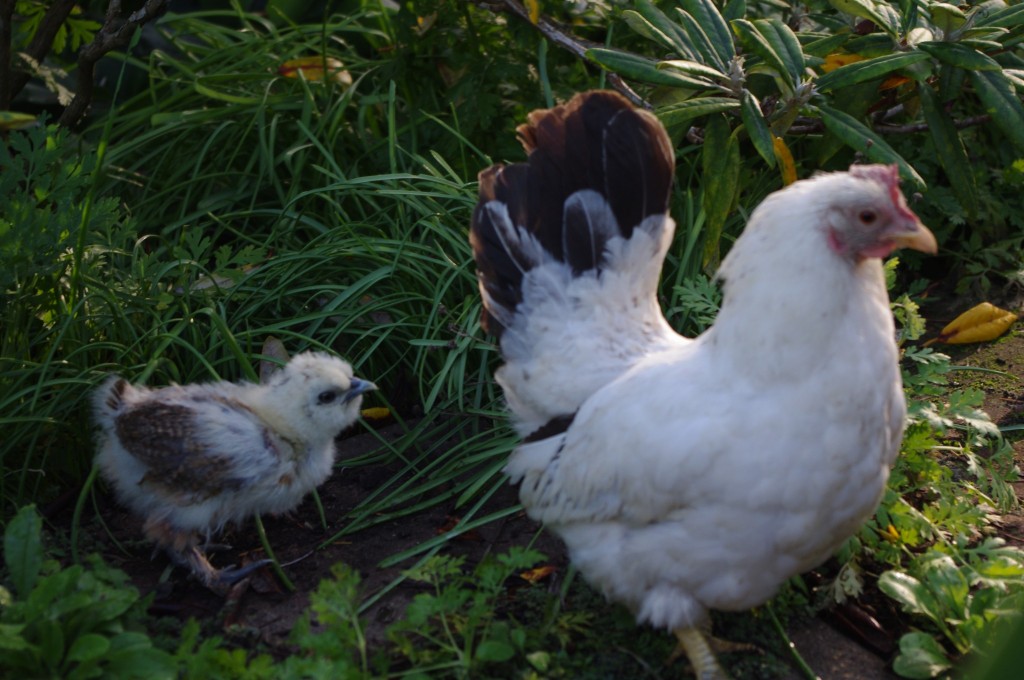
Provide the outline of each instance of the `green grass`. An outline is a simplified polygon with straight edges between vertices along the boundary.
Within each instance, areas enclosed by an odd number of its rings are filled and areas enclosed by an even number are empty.
[[[25,504],[76,494],[89,479],[93,450],[89,392],[111,371],[152,384],[255,378],[264,341],[277,337],[291,354],[313,347],[341,354],[382,388],[371,400],[391,406],[400,433],[351,465],[399,463],[393,475],[359,501],[323,544],[442,503],[458,508],[461,522],[446,532],[385,560],[382,566],[413,565],[405,577],[431,583],[435,599],[415,612],[428,634],[399,626],[389,646],[367,649],[358,617],[398,583],[369,594],[340,566],[314,597],[310,616],[332,625],[333,642],[306,629],[294,643],[362,677],[399,677],[432,664],[439,676],[490,674],[494,677],[660,677],[671,639],[642,627],[570,575],[559,593],[534,586],[512,603],[499,577],[522,567],[520,555],[476,565],[455,564],[442,554],[453,537],[519,511],[488,503],[506,482],[501,470],[514,442],[492,374],[498,351],[479,328],[480,303],[466,231],[476,197],[475,172],[495,160],[518,160],[511,129],[531,103],[589,83],[549,52],[539,82],[511,63],[526,41],[502,46],[492,25],[478,26],[470,55],[453,55],[446,35],[430,30],[411,44],[412,17],[363,2],[368,9],[310,25],[281,25],[238,11],[170,17],[163,27],[173,49],[124,62],[151,77],[81,139],[44,129],[12,134],[20,153],[0,158],[7,241],[0,240],[8,262],[0,319],[5,329],[0,357],[0,521],[7,523]],[[980,394],[947,386],[948,360],[911,346],[921,326],[913,299],[899,297],[912,423],[880,513],[845,548],[814,593],[791,583],[775,606],[781,617],[805,615],[810,607],[858,596],[880,582],[908,629],[897,667],[909,677],[981,656],[1001,627],[998,614],[1020,608],[1024,582],[1024,555],[991,541],[992,512],[1012,509],[1015,471],[1005,444],[979,411]],[[699,146],[683,146],[672,210],[679,224],[661,284],[664,306],[671,323],[691,334],[711,323],[719,298],[705,271],[706,236]],[[282,677],[270,657],[240,653],[190,627],[176,658],[185,670],[217,669],[224,677]],[[770,677],[787,651],[763,611],[717,618],[717,623],[772,650],[768,662],[746,657],[727,660],[738,677]],[[276,72],[284,60],[313,53],[339,58],[354,76],[352,86],[285,79]],[[471,90],[438,94],[440,77],[419,65],[429,47],[431,65],[480,64]],[[750,178],[744,200],[754,204],[775,181],[763,174]],[[727,238],[743,223],[741,205],[723,230]],[[437,11],[458,13],[463,30],[474,17],[445,5]],[[298,673],[310,657],[300,652],[288,668]],[[91,512],[81,495],[77,512]]]

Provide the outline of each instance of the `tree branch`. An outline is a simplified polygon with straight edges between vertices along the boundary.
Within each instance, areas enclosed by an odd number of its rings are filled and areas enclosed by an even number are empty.
[[[604,47],[603,45],[582,39],[574,35],[563,26],[543,15],[540,16],[535,24],[531,20],[528,11],[519,0],[491,0],[478,3],[492,12],[505,11],[516,15],[531,25],[549,40],[582,60],[589,62],[585,54],[587,50],[593,47]],[[641,97],[617,74],[609,72],[605,75],[610,86],[622,94],[635,105],[649,110],[653,107]]]
[[[79,53],[76,95],[60,117],[59,124],[64,127],[72,127],[83,117],[92,100],[94,88],[95,65],[103,56],[112,51],[126,46],[130,41],[136,29],[145,23],[157,19],[166,9],[167,0],[147,0],[143,6],[124,19],[121,15],[121,0],[110,0],[103,25],[91,43],[82,47]]]
[[[13,96],[11,87],[12,83],[11,58],[11,46],[13,37],[12,24],[15,0],[0,0],[0,111],[8,110]]]
[[[50,51],[55,37],[76,4],[76,0],[54,0],[43,17],[37,30],[25,51],[29,57],[38,63],[42,63]],[[31,78],[31,73],[20,69],[10,71],[9,88],[9,94],[11,101],[22,90]],[[8,49],[11,43],[8,39],[7,43]],[[10,0],[13,7],[14,2]]]

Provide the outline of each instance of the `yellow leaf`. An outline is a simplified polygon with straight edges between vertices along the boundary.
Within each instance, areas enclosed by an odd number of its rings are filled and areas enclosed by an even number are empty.
[[[519,577],[531,583],[536,583],[545,578],[556,571],[556,568],[552,565],[546,565],[534,568],[519,573]]]
[[[361,410],[361,416],[367,420],[384,420],[390,416],[390,410],[385,407],[371,407]]]
[[[895,543],[900,540],[900,535],[897,529],[890,523],[885,530],[880,531],[881,537],[888,542]]]
[[[824,62],[821,66],[821,69],[825,74],[843,66],[860,61],[866,58],[857,54],[839,53],[838,52],[827,55]]]
[[[784,140],[781,138],[773,135],[772,139],[774,152],[780,168],[784,185],[789,185],[796,181],[797,176],[794,159]]]
[[[538,23],[540,15],[540,0],[525,0],[525,4],[528,10],[529,19],[534,26]]]
[[[940,342],[952,344],[958,344],[989,341],[994,339],[1005,333],[1018,317],[1017,314],[999,308],[987,302],[983,302],[960,315],[941,330],[937,338],[927,343]]]
[[[324,57],[320,55],[293,59],[283,62],[277,70],[280,75],[289,78],[303,78],[310,82],[321,82],[329,80],[341,85],[351,85],[353,81],[350,73],[344,69],[341,61],[331,57]]]
[[[906,83],[911,82],[910,78],[900,75],[894,75],[896,76],[891,76],[884,80],[879,87],[880,90],[894,89]]]

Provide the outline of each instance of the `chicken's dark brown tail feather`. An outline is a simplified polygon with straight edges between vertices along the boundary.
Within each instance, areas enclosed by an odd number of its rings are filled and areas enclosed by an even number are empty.
[[[490,166],[479,174],[479,199],[473,214],[470,237],[481,287],[487,292],[481,323],[488,332],[500,337],[504,328],[492,306],[502,306],[506,319],[522,300],[521,284],[525,273],[538,264],[536,257],[513,240],[503,237],[492,216],[494,202],[504,204],[512,224],[531,233],[552,258],[570,265],[575,274],[601,268],[605,244],[615,234],[629,239],[635,227],[651,214],[666,214],[674,169],[673,147],[661,123],[650,113],[634,108],[623,96],[610,91],[594,91],[577,94],[566,104],[528,114],[528,122],[516,129],[529,158],[526,163]],[[616,223],[595,225],[585,210],[566,210],[566,201],[578,192],[587,190],[598,193],[610,207]]]

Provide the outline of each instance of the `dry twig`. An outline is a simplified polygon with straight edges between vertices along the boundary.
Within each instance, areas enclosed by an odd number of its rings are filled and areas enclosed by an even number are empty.
[[[532,25],[550,41],[573,54],[582,60],[589,62],[585,54],[587,50],[593,47],[603,47],[603,45],[582,39],[574,35],[562,25],[543,15],[539,17],[535,24],[531,20],[528,11],[519,0],[489,0],[478,3],[494,13],[503,10],[514,14]],[[652,106],[633,90],[618,74],[608,73],[606,77],[610,86],[622,94],[635,105],[650,110]]]
[[[145,4],[126,18],[122,17],[121,0],[110,0],[103,25],[92,42],[80,49],[78,63],[78,83],[75,97],[64,111],[59,121],[60,126],[70,127],[76,124],[84,115],[92,100],[94,87],[95,65],[106,54],[116,49],[124,47],[129,43],[136,29],[145,23],[156,19],[166,10],[167,0],[146,0]]]

